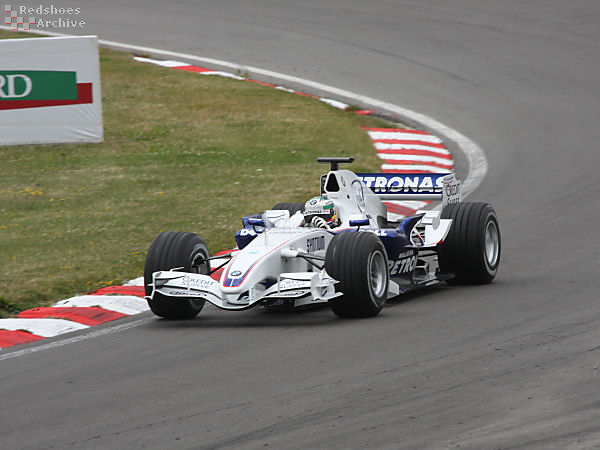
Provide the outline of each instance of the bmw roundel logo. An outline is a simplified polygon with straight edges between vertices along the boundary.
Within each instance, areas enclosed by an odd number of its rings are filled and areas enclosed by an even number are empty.
[[[310,205],[314,205],[318,202],[316,201],[318,200],[314,199],[310,201]]]
[[[242,272],[238,270],[231,272],[231,276],[236,277],[236,276],[240,276],[242,273]]]

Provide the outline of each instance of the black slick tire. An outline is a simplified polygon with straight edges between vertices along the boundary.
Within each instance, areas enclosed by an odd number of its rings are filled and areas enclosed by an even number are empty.
[[[151,295],[152,287],[150,286],[153,272],[169,270],[175,268],[185,272],[208,274],[210,270],[210,261],[203,261],[200,265],[198,262],[209,256],[208,248],[203,240],[196,234],[183,232],[167,231],[159,234],[152,242],[147,254],[144,271],[145,292],[147,296]],[[148,301],[149,307],[155,315],[170,319],[192,319],[199,313],[206,302],[202,299],[194,299],[165,296],[155,292],[153,299]]]
[[[285,203],[278,203],[271,208],[274,210],[288,210],[290,214],[290,217],[294,215],[297,211],[303,212],[304,210],[304,203],[298,203],[289,202]]]
[[[334,236],[327,249],[325,257],[325,269],[330,276],[337,280],[336,291],[342,292],[343,296],[335,298],[329,301],[330,306],[335,315],[341,318],[364,318],[376,316],[382,309],[387,298],[389,279],[388,263],[386,250],[382,242],[375,234],[367,232],[343,232]]]
[[[501,246],[500,232],[496,213],[493,207],[487,203],[471,202],[446,205],[441,214],[441,219],[452,219],[451,229],[443,243],[438,246],[438,255],[440,271],[445,274],[454,274],[454,277],[447,280],[448,284],[488,284],[494,279],[497,273],[500,260]]]

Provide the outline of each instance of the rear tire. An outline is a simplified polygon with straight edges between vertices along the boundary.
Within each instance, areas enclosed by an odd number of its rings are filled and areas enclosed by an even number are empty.
[[[344,232],[334,236],[327,249],[325,259],[325,269],[330,276],[339,281],[336,285],[336,290],[345,294],[329,301],[330,306],[335,315],[341,318],[363,318],[376,316],[382,309],[387,298],[389,279],[388,262],[386,250],[382,242],[375,234],[367,232]]]
[[[158,234],[151,244],[147,254],[144,272],[145,292],[147,296],[151,295],[152,274],[157,271],[163,271],[176,268],[184,272],[207,274],[210,272],[210,261],[205,261],[197,265],[197,261],[199,254],[206,259],[209,255],[208,248],[203,240],[198,235],[191,233],[169,231]],[[202,299],[191,299],[183,297],[170,297],[156,293],[152,300],[148,300],[149,307],[155,315],[170,319],[192,319],[199,313],[206,302]]]
[[[304,210],[304,203],[298,203],[289,202],[285,203],[278,203],[271,208],[274,210],[285,210],[289,211],[290,215],[290,217],[292,216],[297,212],[303,212]]]
[[[438,245],[439,266],[442,273],[454,273],[454,277],[446,281],[451,284],[488,284],[494,279],[497,273],[500,260],[501,242],[497,215],[493,207],[487,203],[465,202],[445,206],[441,214],[441,219],[452,219],[453,223],[447,237],[442,244]]]

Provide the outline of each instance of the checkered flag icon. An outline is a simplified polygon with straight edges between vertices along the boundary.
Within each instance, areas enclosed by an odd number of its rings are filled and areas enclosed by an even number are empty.
[[[33,17],[29,17],[26,23],[24,17],[19,17],[18,12],[13,10],[11,5],[5,5],[5,12],[10,14],[5,17],[5,24],[11,26],[11,29],[15,31],[20,30],[31,30],[31,25],[37,23],[37,19]]]

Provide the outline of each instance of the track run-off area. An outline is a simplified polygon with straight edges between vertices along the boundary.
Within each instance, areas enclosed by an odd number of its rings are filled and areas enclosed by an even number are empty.
[[[78,34],[96,34],[102,39],[211,58],[288,75],[290,88],[299,89],[292,77],[315,81],[309,93],[322,96],[318,86],[329,86],[382,102],[373,109],[394,105],[423,115],[459,133],[485,152],[487,170],[471,192],[468,200],[492,202],[500,217],[503,251],[499,275],[492,285],[477,287],[437,287],[401,297],[372,320],[339,321],[326,309],[301,314],[230,313],[206,307],[194,322],[159,321],[147,313],[70,335],[68,342],[55,337],[27,347],[13,358],[9,349],[0,352],[2,447],[11,448],[382,448],[593,448],[600,445],[599,373],[600,355],[600,299],[593,282],[600,268],[598,154],[600,101],[597,77],[600,66],[600,4],[595,0],[564,2],[554,0],[410,2],[310,1],[174,1],[170,3],[110,0],[101,4],[88,1],[62,2],[60,7],[80,6],[86,25]],[[252,74],[263,81],[273,82],[267,74]]]

